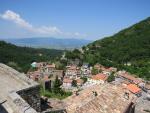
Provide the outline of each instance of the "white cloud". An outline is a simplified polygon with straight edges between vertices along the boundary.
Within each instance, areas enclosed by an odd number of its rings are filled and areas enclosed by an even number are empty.
[[[34,30],[40,33],[46,34],[49,33],[61,33],[59,34],[63,33],[56,27],[54,27],[56,26],[52,27],[43,26],[39,28],[35,28]]]
[[[29,30],[29,31],[40,35],[42,34],[47,36],[58,35],[68,36],[80,38],[78,37],[82,38],[80,37],[86,37],[86,35],[85,34],[81,34],[77,32],[73,33],[67,32],[63,32],[58,28],[55,26],[43,26],[37,27],[33,26],[33,25],[22,18],[21,17],[20,15],[10,10],[5,11],[3,14],[0,15],[0,16],[2,19],[10,21],[25,29]]]
[[[74,35],[78,37],[81,36],[82,37],[86,37],[88,35],[84,34],[80,34],[79,32],[75,32]]]
[[[6,20],[12,21],[13,22],[17,24],[22,27],[28,28],[32,28],[33,26],[20,17],[20,15],[12,11],[8,10],[5,12],[5,13],[0,16],[2,18]]]
[[[56,33],[60,33],[60,30],[56,27],[49,27],[45,26],[39,27],[34,27],[33,25],[26,21],[22,18],[21,17],[20,15],[10,10],[7,10],[5,13],[0,16],[2,18],[6,20],[12,21],[13,22],[21,27],[22,27],[33,32],[44,34],[51,34],[52,32],[52,34]]]

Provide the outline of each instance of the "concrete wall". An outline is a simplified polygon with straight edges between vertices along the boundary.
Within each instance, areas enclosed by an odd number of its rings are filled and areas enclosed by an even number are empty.
[[[41,86],[37,85],[36,86],[21,90],[17,92],[29,105],[37,111],[40,112],[41,111],[41,107],[40,94],[40,87]]]

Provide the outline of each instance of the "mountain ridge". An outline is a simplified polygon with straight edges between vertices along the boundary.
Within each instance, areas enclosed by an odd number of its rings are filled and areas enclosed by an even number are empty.
[[[70,53],[69,52],[65,55],[70,59],[74,58],[74,56],[78,56],[78,58],[84,62],[88,62],[92,65],[96,64],[94,63],[99,63],[103,65],[108,67],[112,66],[116,67],[121,70],[123,69],[128,71],[131,73],[135,74],[140,77],[146,78],[146,79],[150,80],[150,33],[150,17],[147,18],[131,26],[120,31],[114,35],[109,37],[106,37],[102,39],[95,41],[94,42],[82,47],[82,52]]]
[[[62,38],[46,37],[36,37],[32,38],[20,38],[16,39],[18,38],[6,39],[2,39],[5,40],[7,42],[20,46],[34,47],[37,48],[43,48],[58,49],[64,50],[66,49],[70,50],[71,49],[80,48],[85,45],[90,44],[88,43],[92,42],[91,40],[81,39],[77,39],[73,38],[75,39],[67,38]]]

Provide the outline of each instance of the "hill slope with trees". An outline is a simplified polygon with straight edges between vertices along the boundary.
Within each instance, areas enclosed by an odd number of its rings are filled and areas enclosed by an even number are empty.
[[[40,62],[40,61],[44,62],[42,61],[52,61],[60,57],[64,51],[60,50],[50,49],[37,49],[26,47],[22,47],[16,46],[12,44],[4,42],[5,41],[0,41],[0,62],[1,62],[10,66],[16,69],[21,72],[27,72],[30,67],[30,64],[34,61]]]
[[[130,27],[125,29],[114,35],[110,37],[106,37],[100,40],[98,40],[86,46],[82,47],[82,51],[79,51],[75,50],[72,52],[68,52],[66,53],[66,57],[69,59],[74,59],[74,57],[80,58],[79,59],[83,62],[88,62],[92,65],[96,64],[94,63],[99,63],[105,66],[114,66],[118,68],[119,69],[124,69],[130,72],[146,79],[149,79],[150,81],[150,17]]]

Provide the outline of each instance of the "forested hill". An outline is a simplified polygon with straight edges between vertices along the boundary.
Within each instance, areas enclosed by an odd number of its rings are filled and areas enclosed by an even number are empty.
[[[4,42],[5,41],[0,41],[0,62],[4,63],[18,70],[18,71],[25,72],[30,68],[30,64],[34,61],[48,61],[56,59],[56,58],[61,56],[64,51],[52,49],[37,49],[26,47],[22,47],[16,46],[12,44]]]
[[[144,77],[150,80],[150,18],[148,18],[132,26],[121,31],[113,36],[104,38],[100,40],[98,40],[88,45],[83,47],[83,52],[85,53],[81,54],[80,52],[75,52],[79,54],[78,55],[76,54],[81,60],[89,62],[90,64],[94,64],[98,62],[106,66],[115,66],[119,68],[120,69],[125,69],[130,72],[136,74],[141,77]],[[69,53],[65,55],[70,58],[73,57],[74,54]],[[126,66],[129,65],[131,66]]]

